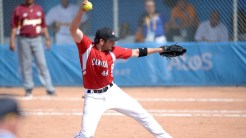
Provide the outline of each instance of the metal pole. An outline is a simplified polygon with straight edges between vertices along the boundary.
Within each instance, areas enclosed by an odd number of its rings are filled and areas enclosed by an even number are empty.
[[[236,42],[238,41],[238,0],[233,0],[233,41]]]
[[[3,14],[3,0],[0,0],[0,44],[3,44],[4,36],[4,26],[3,23],[4,25]]]
[[[113,0],[113,29],[114,31],[116,36],[119,36],[119,16],[117,15],[119,15],[118,11],[119,13],[118,7],[119,9],[118,4],[118,0]]]

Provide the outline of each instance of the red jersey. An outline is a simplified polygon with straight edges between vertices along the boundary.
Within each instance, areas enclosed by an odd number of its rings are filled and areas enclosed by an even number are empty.
[[[124,48],[117,46],[113,46],[112,50],[110,51],[100,51],[95,47],[93,42],[86,36],[84,34],[83,38],[80,43],[77,43],[77,44],[82,71],[84,86],[87,89],[99,89],[109,84],[113,81],[113,75],[114,61],[117,59],[126,59],[130,58],[132,54],[132,50],[130,49]]]
[[[44,16],[44,13],[42,9],[39,5],[35,4],[34,4],[31,6],[30,7],[23,4],[18,6],[14,9],[13,15],[12,13],[11,26],[12,28],[16,28],[20,29],[20,35],[28,37],[33,37],[38,36],[41,34],[42,28],[46,27]]]

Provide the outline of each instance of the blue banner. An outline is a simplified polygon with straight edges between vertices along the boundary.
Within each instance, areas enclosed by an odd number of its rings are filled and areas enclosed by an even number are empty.
[[[231,42],[229,43],[178,43],[187,48],[188,53],[181,57],[170,60],[160,57],[159,54],[150,55],[146,57],[138,58],[132,58],[128,60],[117,60],[115,64],[114,74],[115,82],[121,86],[246,86],[246,43],[235,43]],[[53,46],[51,50],[46,50],[46,59],[54,85],[59,86],[82,86],[82,77],[78,55],[77,46]],[[0,46],[0,87],[7,86],[5,87],[17,86],[21,86],[22,82],[20,74],[17,52],[11,52],[7,46]],[[125,47],[132,48],[161,46],[154,43],[141,43],[137,44],[117,44]],[[33,63],[34,75],[34,81],[37,86],[41,84],[38,79],[36,65]]]
[[[184,56],[176,58],[169,60],[165,58],[160,58],[158,54],[145,57],[141,59],[131,59],[127,62],[119,63],[115,69],[115,73],[119,72],[120,79],[116,76],[116,81],[125,86],[220,86],[231,85],[235,86],[240,85],[246,85],[246,43],[179,43],[187,48],[188,52]],[[155,46],[156,44],[137,44],[131,45],[129,44],[125,47],[146,47]]]

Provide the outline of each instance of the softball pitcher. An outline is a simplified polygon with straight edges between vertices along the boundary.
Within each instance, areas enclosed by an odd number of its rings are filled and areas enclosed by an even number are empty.
[[[179,46],[163,46],[159,48],[145,48],[133,49],[123,48],[119,46],[115,46],[115,41],[119,40],[115,35],[112,29],[105,27],[97,30],[94,39],[93,43],[88,37],[83,34],[82,30],[79,29],[79,25],[83,15],[86,10],[82,7],[89,2],[86,0],[82,4],[81,9],[77,13],[71,24],[70,28],[70,32],[78,48],[80,62],[81,64],[83,79],[85,91],[84,108],[82,119],[82,124],[81,131],[75,135],[75,138],[92,138],[94,134],[99,121],[104,112],[109,109],[114,110],[133,118],[157,138],[171,138],[171,136],[166,132],[163,129],[158,123],[137,101],[127,94],[113,82],[113,72],[114,64],[115,60],[120,59],[127,59],[133,57],[141,57],[146,56],[150,54],[159,53],[163,56],[168,56],[164,54],[173,54],[169,56],[176,56],[184,54],[186,50]]]

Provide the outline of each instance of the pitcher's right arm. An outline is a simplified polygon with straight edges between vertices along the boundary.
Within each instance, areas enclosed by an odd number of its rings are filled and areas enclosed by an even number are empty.
[[[83,5],[85,5],[88,1],[89,0],[84,0],[84,2],[82,2],[82,4],[76,15],[73,20],[69,28],[70,32],[70,33],[72,37],[76,43],[80,43],[83,37],[83,33],[82,30],[79,29],[80,24],[82,19],[82,17],[85,11],[83,7]]]

